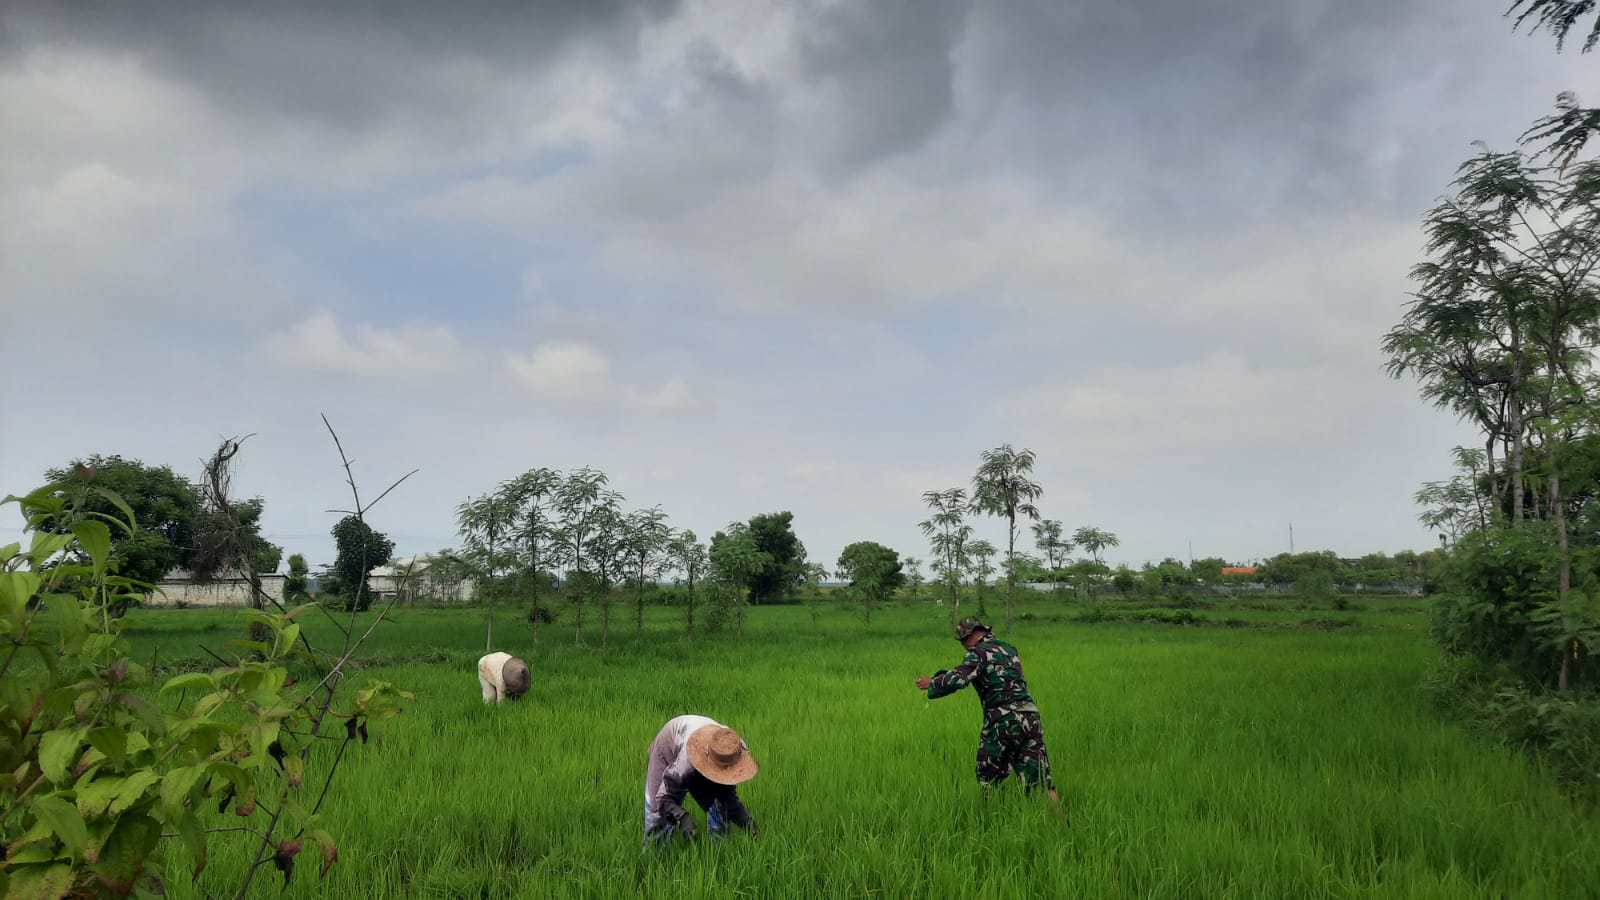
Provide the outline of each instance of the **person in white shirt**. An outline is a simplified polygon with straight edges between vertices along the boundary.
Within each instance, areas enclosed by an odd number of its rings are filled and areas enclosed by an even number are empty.
[[[734,731],[705,716],[685,715],[671,719],[663,726],[650,745],[644,799],[645,842],[667,843],[675,833],[681,832],[690,839],[696,836],[695,820],[682,805],[687,793],[707,812],[707,830],[714,835],[726,834],[730,823],[747,831],[754,839],[759,833],[752,815],[740,799],[735,786],[753,777],[759,769],[740,736]]]
[[[506,698],[517,699],[529,690],[531,683],[531,674],[527,663],[522,659],[503,652],[494,652],[481,657],[478,663],[478,671],[483,702],[500,704]]]

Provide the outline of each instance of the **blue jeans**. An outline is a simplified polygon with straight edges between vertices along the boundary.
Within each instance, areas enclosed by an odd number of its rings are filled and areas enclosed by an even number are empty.
[[[716,836],[727,834],[730,824],[748,828],[752,822],[752,816],[738,796],[735,786],[718,784],[697,773],[692,774],[687,785],[688,793],[707,812],[707,832]],[[679,829],[677,824],[653,809],[647,800],[644,806],[644,840],[647,847],[652,841],[665,845]]]

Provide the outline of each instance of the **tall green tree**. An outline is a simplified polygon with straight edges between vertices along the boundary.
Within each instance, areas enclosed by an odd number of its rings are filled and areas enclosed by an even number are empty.
[[[88,518],[122,515],[105,492],[115,493],[130,509],[137,527],[130,535],[118,529],[112,530],[111,561],[119,575],[153,585],[173,570],[186,567],[195,544],[195,525],[201,510],[198,488],[166,466],[153,466],[118,456],[93,455],[45,472],[47,482],[89,489],[81,505],[74,508],[77,516]]]
[[[1029,478],[1035,462],[1035,453],[1030,449],[1014,450],[1010,444],[982,452],[979,468],[973,479],[973,506],[977,511],[1004,518],[1007,523],[1007,582],[1005,598],[1005,627],[1011,628],[1011,604],[1015,578],[1015,549],[1018,515],[1038,521],[1039,513],[1033,502],[1043,495],[1042,487]]]
[[[1520,152],[1497,153],[1486,150],[1461,165],[1451,193],[1430,213],[1425,223],[1429,259],[1412,270],[1418,286],[1401,322],[1385,340],[1391,374],[1417,376],[1425,396],[1476,422],[1486,433],[1485,467],[1492,491],[1509,493],[1510,527],[1515,528],[1529,516],[1552,521],[1556,559],[1555,608],[1569,608],[1573,562],[1566,469],[1573,456],[1562,451],[1574,436],[1593,433],[1600,424],[1600,409],[1586,399],[1594,393],[1593,352],[1600,339],[1600,163],[1589,161],[1564,168],[1536,163]],[[1461,499],[1446,485],[1420,493],[1455,524]],[[1507,478],[1497,479],[1492,465],[1497,444],[1510,462]],[[1559,684],[1568,682],[1568,657],[1563,653]]]
[[[849,582],[850,589],[861,600],[865,624],[870,626],[871,608],[892,596],[893,592],[904,584],[905,579],[898,553],[892,549],[873,541],[859,541],[846,546],[837,561],[836,570],[839,576]]]

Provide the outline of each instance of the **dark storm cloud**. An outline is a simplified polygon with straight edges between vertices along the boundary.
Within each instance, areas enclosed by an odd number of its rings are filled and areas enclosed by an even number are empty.
[[[640,27],[675,11],[675,1],[629,2],[622,0],[564,0],[560,2],[332,2],[293,0],[286,2],[191,3],[178,0],[80,2],[21,0],[0,13],[0,54],[9,55],[30,47],[53,46],[136,54],[151,68],[244,112],[311,120],[324,126],[359,129],[425,111],[441,129],[474,105],[473,90],[493,89],[495,77],[537,70],[581,47],[595,47],[624,56],[633,50]]]
[[[887,0],[883,2],[838,4],[801,21],[798,36],[799,58],[821,100],[828,126],[819,145],[821,162],[853,168],[915,148],[927,141],[952,112],[954,97],[954,46],[960,38],[968,6],[958,0]]]
[[[988,120],[986,151],[1003,164],[1053,173],[1052,182],[1064,199],[1086,201],[1124,217],[1172,216],[1185,226],[1295,207],[1348,208],[1379,201],[1408,211],[1438,184],[1439,153],[1464,155],[1466,143],[1506,117],[1483,87],[1500,77],[1496,65],[1517,48],[1495,9],[1435,0],[1420,2],[1296,0],[1147,0],[1121,4],[1007,3],[973,7],[969,49],[977,117]],[[1431,142],[1385,151],[1397,105],[1415,103],[1405,123]],[[1411,91],[1430,82],[1441,82],[1420,96]],[[1429,129],[1447,119],[1459,129]]]

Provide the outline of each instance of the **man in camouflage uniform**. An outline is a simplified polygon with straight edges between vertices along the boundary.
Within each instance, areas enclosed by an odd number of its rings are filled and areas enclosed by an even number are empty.
[[[1015,647],[995,637],[987,626],[975,617],[968,617],[956,626],[956,635],[968,652],[957,668],[918,678],[917,685],[931,699],[941,698],[971,684],[980,697],[985,717],[977,754],[976,776],[986,791],[1006,778],[1014,769],[1028,791],[1042,784],[1053,801],[1060,803],[1053,783],[1038,710],[1024,680],[1022,666]]]

